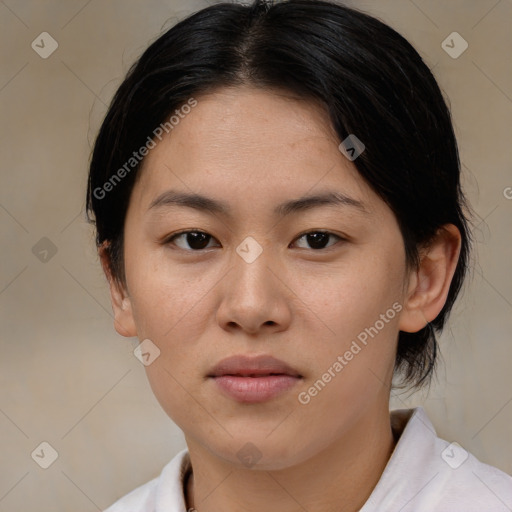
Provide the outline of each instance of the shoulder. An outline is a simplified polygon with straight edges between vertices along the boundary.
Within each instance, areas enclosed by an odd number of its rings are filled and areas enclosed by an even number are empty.
[[[393,425],[398,425],[400,437],[393,453],[376,487],[361,512],[385,511],[398,509],[404,512],[477,512],[496,512],[512,510],[512,477],[500,470],[482,462],[457,443],[451,443],[438,437],[434,428],[423,409],[419,408],[391,412]]]
[[[161,509],[178,510],[185,506],[183,492],[183,478],[190,466],[190,461],[187,448],[174,455],[176,456],[163,468],[159,476],[136,488],[118,500],[103,512],[154,512]]]
[[[497,468],[482,462],[458,444],[452,443],[438,438],[437,449],[433,455],[441,461],[432,462],[429,466],[433,472],[432,483],[426,494],[431,500],[435,498],[439,504],[439,511],[450,511],[479,512],[483,510],[495,512],[512,510],[512,477]]]

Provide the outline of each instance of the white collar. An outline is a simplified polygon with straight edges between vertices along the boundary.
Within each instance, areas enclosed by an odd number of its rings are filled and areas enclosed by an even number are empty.
[[[438,437],[434,428],[422,407],[390,411],[391,424],[395,435],[400,437],[375,489],[359,512],[433,512],[482,512],[494,512],[512,510],[512,477],[497,469],[481,462],[462,448],[458,448]],[[191,467],[188,449],[183,449],[163,469],[159,478],[154,480],[154,508],[148,509],[157,512],[187,512],[184,494],[184,480]],[[464,457],[464,462],[456,468],[450,466],[455,457]]]

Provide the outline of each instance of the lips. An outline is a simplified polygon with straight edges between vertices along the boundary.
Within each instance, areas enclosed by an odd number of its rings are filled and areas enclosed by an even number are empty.
[[[220,361],[209,373],[208,377],[234,376],[258,378],[259,377],[285,375],[298,378],[302,378],[301,374],[283,361],[268,355],[264,355],[252,357],[243,355],[239,355],[229,357]]]
[[[268,355],[255,356],[238,355],[221,360],[211,371],[207,376],[209,381],[213,383],[216,389],[222,392],[225,396],[242,404],[254,404],[267,402],[277,398],[292,390],[304,377],[297,371],[285,362]]]

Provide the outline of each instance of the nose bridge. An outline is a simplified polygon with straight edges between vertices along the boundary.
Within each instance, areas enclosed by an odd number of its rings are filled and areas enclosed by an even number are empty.
[[[272,274],[268,268],[270,261],[270,255],[271,249],[269,244],[260,239],[260,243],[254,236],[246,236],[236,248],[235,253],[233,257],[235,268],[233,275],[235,282],[235,287],[238,281],[244,286],[239,287],[245,292],[242,296],[252,295],[256,292],[254,288],[259,289],[268,285],[267,281]]]
[[[265,250],[267,257],[269,250],[269,243],[265,244],[260,237],[260,242],[250,235],[245,237],[242,241],[236,248],[236,252],[239,257],[248,265],[250,265],[260,258]]]
[[[264,325],[271,325],[280,329],[289,323],[289,311],[284,299],[280,294],[279,287],[274,274],[276,270],[271,270],[272,264],[272,250],[267,243],[261,243],[252,236],[247,236],[235,249],[232,261],[232,271],[228,273],[228,277],[218,313],[218,320],[224,327],[236,325],[248,332],[255,333]]]

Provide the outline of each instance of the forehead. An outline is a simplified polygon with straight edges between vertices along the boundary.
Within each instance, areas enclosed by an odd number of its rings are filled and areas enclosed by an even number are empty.
[[[371,198],[371,192],[353,164],[342,155],[338,148],[339,140],[328,119],[328,115],[319,104],[291,97],[285,92],[244,87],[223,89],[197,98],[197,105],[175,125],[171,132],[146,156],[140,174],[138,190],[134,195],[147,204],[166,188],[176,188],[176,184],[185,191],[205,194],[213,190],[233,199],[242,197],[257,200],[274,196],[301,196],[311,189],[336,187],[339,191],[363,200]]]
[[[236,133],[237,139],[249,139],[256,136],[268,135],[268,142],[272,141],[272,136],[279,136],[280,139],[312,136],[335,139],[336,135],[329,123],[326,110],[319,103],[309,99],[299,98],[286,91],[278,89],[265,89],[245,86],[239,87],[224,88],[199,98],[195,112],[197,121],[215,121],[215,131],[211,131],[212,126],[204,123],[200,129],[187,135],[198,137],[211,136],[217,134],[225,136]]]

